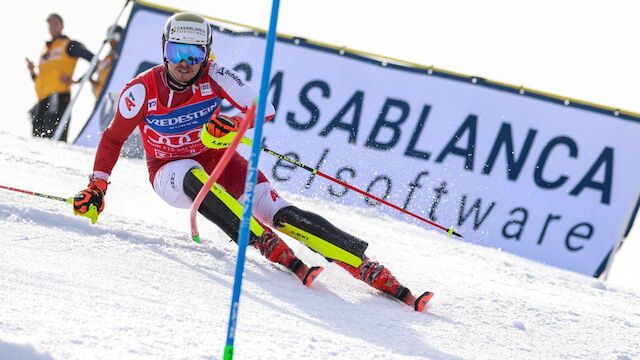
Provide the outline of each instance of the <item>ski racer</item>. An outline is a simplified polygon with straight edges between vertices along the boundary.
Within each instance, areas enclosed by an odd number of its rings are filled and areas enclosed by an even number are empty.
[[[112,170],[117,161],[122,145],[135,128],[139,128],[144,146],[150,181],[155,192],[169,205],[180,208],[189,208],[225,150],[206,147],[200,136],[203,125],[210,136],[219,137],[235,132],[257,93],[232,70],[208,59],[212,44],[211,27],[204,18],[194,13],[178,13],[167,19],[162,36],[163,63],[142,73],[130,81],[121,92],[116,114],[102,136],[97,149],[93,170],[87,187],[74,197],[74,213],[92,218],[93,222],[104,208],[104,198]],[[300,209],[283,199],[273,188],[265,176],[260,171],[255,189],[253,219],[258,226],[252,226],[249,244],[259,250],[268,260],[282,265],[295,274],[307,287],[324,268],[318,266],[308,267],[269,226],[307,244],[313,250],[348,271],[352,276],[422,312],[433,293],[427,292],[416,298],[407,287],[400,284],[387,268],[365,256],[367,243],[337,228],[319,215]],[[216,184],[211,188],[199,209],[200,213],[219,227],[235,241],[239,230],[247,161],[236,152]],[[220,115],[220,104],[224,98],[242,113],[234,116]],[[270,121],[275,115],[273,104],[268,104],[264,121]]]

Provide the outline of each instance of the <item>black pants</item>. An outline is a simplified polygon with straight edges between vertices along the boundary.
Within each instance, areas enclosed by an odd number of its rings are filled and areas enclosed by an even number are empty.
[[[32,136],[37,137],[52,138],[65,111],[70,101],[70,93],[59,93],[57,94],[53,94],[37,103],[29,112],[32,119]],[[68,126],[69,122],[68,121],[60,139],[62,141],[67,141]]]

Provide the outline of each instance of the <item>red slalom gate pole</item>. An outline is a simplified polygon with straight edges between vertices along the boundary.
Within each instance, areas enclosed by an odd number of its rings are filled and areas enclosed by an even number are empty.
[[[314,173],[324,178],[337,183],[348,188],[357,192],[367,197],[377,201],[401,212],[431,225],[446,232],[450,235],[454,235],[458,237],[463,238],[463,236],[455,231],[454,227],[447,228],[441,225],[416,214],[398,206],[392,203],[386,201],[374,195],[364,191],[345,182],[338,179],[332,177],[318,170],[315,170]]]
[[[214,183],[216,182],[226,167],[237,147],[244,137],[242,137],[254,119],[256,107],[256,102],[254,101],[241,124],[236,136],[229,147],[224,150],[224,153],[220,160],[211,173],[207,181],[197,195],[192,205],[190,215],[191,233],[193,241],[197,243],[201,242],[197,225],[197,212],[202,202]]]
[[[319,170],[308,166],[295,160],[291,159],[268,148],[262,146],[261,149],[265,152],[282,160],[302,168],[312,173],[350,189],[364,196],[379,202],[403,213],[413,217],[428,224],[446,232],[451,236],[452,235],[463,238],[461,234],[455,231],[454,227],[447,228],[439,224],[414,213],[409,211],[358,188],[338,179],[326,174]],[[252,144],[252,140],[248,138],[243,138],[242,142],[248,145]]]

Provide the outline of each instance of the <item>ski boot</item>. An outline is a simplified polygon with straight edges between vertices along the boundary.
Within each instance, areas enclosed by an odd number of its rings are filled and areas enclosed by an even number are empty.
[[[402,286],[388,269],[378,263],[365,258],[362,264],[357,268],[351,266],[345,263],[336,260],[335,263],[347,270],[353,277],[367,283],[372,287],[412,307],[415,311],[424,312],[427,304],[434,294],[428,291],[416,298],[407,287]]]
[[[295,274],[306,287],[310,287],[315,279],[324,269],[322,266],[314,266],[310,268],[294,255],[294,253],[280,237],[271,230],[265,227],[265,231],[259,239],[252,244],[257,249],[269,260],[275,263],[281,264]]]

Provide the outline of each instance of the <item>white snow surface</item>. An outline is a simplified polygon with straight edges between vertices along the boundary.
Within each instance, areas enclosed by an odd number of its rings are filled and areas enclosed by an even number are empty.
[[[402,283],[419,293],[428,289],[436,293],[426,313],[417,313],[407,306],[383,296],[290,238],[284,239],[306,263],[327,267],[311,288],[305,288],[292,274],[262,257],[256,249],[248,249],[234,354],[237,359],[613,359],[640,359],[640,293],[571,272],[556,269],[503,252],[448,238],[434,231],[377,215],[375,211],[365,211],[284,193],[285,197],[300,207],[317,212],[345,230],[370,242],[368,255],[389,267]],[[95,226],[86,219],[72,215],[68,204],[0,189],[0,359],[221,359],[225,342],[237,248],[222,232],[201,217],[199,221],[203,245],[190,241],[188,212],[165,205],[152,191],[143,160],[120,159],[112,175],[105,210]],[[94,150],[20,136],[0,130],[0,184],[66,197],[84,187],[94,159]]]

